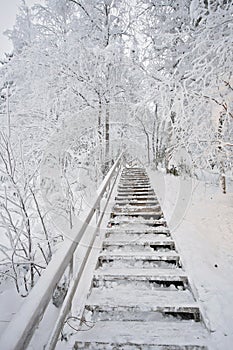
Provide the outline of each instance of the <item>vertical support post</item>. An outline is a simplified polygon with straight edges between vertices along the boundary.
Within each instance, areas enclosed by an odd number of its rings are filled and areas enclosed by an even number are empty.
[[[73,254],[69,264],[69,284],[73,278],[74,268],[74,254]]]
[[[96,224],[98,224],[100,215],[101,204],[101,200],[98,204],[98,205],[96,209]],[[96,234],[96,236],[98,236],[100,231],[100,229],[99,225],[97,225]]]
[[[99,202],[97,207],[96,208],[96,223],[97,223],[99,218],[100,212],[100,204],[102,203]]]
[[[106,198],[107,198],[110,192],[111,188],[111,179],[110,179],[106,189]]]

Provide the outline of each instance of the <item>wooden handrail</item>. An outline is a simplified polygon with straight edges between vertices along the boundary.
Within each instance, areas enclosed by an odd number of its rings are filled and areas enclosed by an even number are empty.
[[[61,249],[56,252],[46,269],[30,293],[22,306],[8,326],[0,339],[1,348],[5,350],[25,350],[33,335],[35,329],[38,325],[52,297],[55,288],[57,284],[61,279],[64,273],[71,261],[78,245],[86,230],[97,208],[99,208],[101,200],[113,177],[117,169],[119,170],[123,153],[122,152],[103,181],[99,188],[86,217],[83,222],[79,221],[79,229],[77,233],[77,226],[75,226],[75,232],[71,228],[70,239],[65,240]]]

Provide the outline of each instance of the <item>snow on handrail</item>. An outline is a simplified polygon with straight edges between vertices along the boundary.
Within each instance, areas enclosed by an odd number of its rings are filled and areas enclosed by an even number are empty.
[[[33,335],[35,329],[38,325],[52,297],[54,289],[60,280],[73,257],[73,255],[95,212],[99,208],[100,202],[114,175],[116,170],[120,166],[123,153],[121,153],[117,160],[109,171],[99,188],[87,215],[86,217],[80,225],[79,231],[75,225],[75,233],[74,229],[70,229],[70,239],[66,239],[63,244],[62,249],[59,249],[55,254],[44,272],[18,312],[9,324],[5,331],[0,339],[1,348],[5,350],[25,350]]]

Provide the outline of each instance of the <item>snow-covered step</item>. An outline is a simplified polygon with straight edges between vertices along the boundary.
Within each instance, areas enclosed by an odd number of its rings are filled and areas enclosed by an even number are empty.
[[[127,176],[123,176],[121,177],[119,182],[131,182],[133,183],[142,181],[140,182],[150,182],[150,181],[149,177],[144,174],[145,175],[140,174],[142,175],[136,175],[138,176],[134,175],[133,177],[128,175]]]
[[[144,177],[145,178],[137,179],[120,179],[120,180],[118,184],[118,186],[123,185],[127,185],[131,186],[138,185],[150,185],[151,183],[149,179]]]
[[[145,180],[131,181],[125,180],[123,181],[119,181],[118,188],[120,187],[125,188],[125,187],[129,188],[134,187],[151,187],[151,184],[149,180]]]
[[[187,277],[185,273],[181,268],[171,269],[155,269],[152,271],[151,269],[131,268],[117,268],[119,269],[108,268],[102,269],[100,268],[94,272],[94,277],[101,277],[114,278],[123,277],[126,279],[130,278],[135,279],[140,279],[144,280],[151,279],[164,280],[164,281],[168,279],[171,280],[175,280],[180,279],[178,280],[187,281]]]
[[[146,189],[147,188],[134,188],[136,189],[130,188],[126,188],[124,189],[119,189],[118,191],[118,195],[125,195],[129,194],[136,195],[154,194],[154,190],[150,188]]]
[[[106,307],[108,306],[113,307],[137,307],[141,308],[145,311],[158,311],[163,310],[169,312],[169,311],[174,312],[177,310],[177,312],[186,312],[184,311],[198,313],[198,306],[189,290],[182,290],[184,291],[176,290],[144,290],[142,294],[142,289],[136,289],[132,290],[129,286],[127,288],[119,286],[114,287],[116,288],[111,289],[107,289],[93,288],[91,293],[87,301],[87,305],[99,306]]]
[[[138,196],[134,195],[131,194],[127,195],[118,194],[115,199],[117,200],[115,201],[131,201],[133,200],[136,204],[137,200],[138,202],[143,201],[148,201],[152,200],[153,201],[157,201],[157,197],[154,195],[142,195]]]
[[[129,189],[150,189],[152,188],[149,182],[147,183],[136,183],[132,184],[131,182],[131,184],[127,183],[119,183],[118,188],[118,189],[122,190]]]
[[[122,175],[120,181],[124,182],[125,181],[131,182],[144,181],[150,181],[149,177],[147,175],[143,174],[137,174],[137,175],[135,174],[132,176],[128,174],[129,175]]]
[[[149,245],[148,243],[142,244],[138,244],[134,242],[131,242],[131,244],[128,243],[124,245],[123,243],[114,243],[112,244],[108,243],[104,243],[103,248],[103,253],[114,254],[119,252],[120,251],[126,252],[126,253],[130,250],[131,252],[135,252],[142,253],[146,251],[151,252],[155,252],[153,251],[160,252],[169,252],[175,250],[175,246],[174,242],[164,243],[160,242],[156,244],[157,243],[151,242]]]
[[[76,332],[74,350],[116,350],[185,350],[207,350],[206,344],[208,335],[205,329],[197,322],[190,320],[189,321],[175,322],[170,322],[148,321],[143,322],[131,321],[126,322],[117,321],[107,322],[102,321],[98,322],[87,330],[87,326],[83,325],[80,332]]]
[[[161,226],[152,227],[144,224],[142,225],[135,225],[135,227],[126,223],[120,226],[116,227],[110,228],[106,231],[106,238],[112,236],[124,237],[129,240],[133,240],[138,239],[141,235],[145,235],[149,238],[154,238],[155,236],[162,235],[169,237],[170,236],[170,232],[168,228],[164,226],[159,225]],[[117,236],[120,235],[122,236]]]
[[[128,252],[123,250],[118,252],[102,252],[99,257],[99,266],[103,266],[104,264],[109,263],[108,264],[116,262],[120,262],[125,265],[134,266],[139,266],[138,262],[143,264],[145,266],[152,266],[150,267],[163,266],[178,265],[180,260],[178,254],[174,251],[165,252],[161,252],[153,251],[155,252],[147,251],[141,252],[135,251],[131,252],[131,251]],[[165,264],[160,264],[161,262],[165,262]],[[115,264],[111,264],[112,267]]]
[[[141,177],[139,176],[148,177],[147,172],[145,171],[135,171],[133,172],[122,172],[121,177],[122,178],[126,177],[130,177],[131,179],[135,177]]]
[[[126,190],[124,191],[118,191],[117,198],[117,200],[120,196],[120,198],[124,198],[125,200],[131,197],[130,199],[133,199],[142,200],[142,198],[145,199],[154,199],[155,201],[156,197],[153,191],[154,190],[144,191],[146,190],[140,191],[130,191]]]
[[[161,209],[159,205],[155,206],[136,206],[126,205],[124,206],[114,206],[113,208],[113,212],[116,213],[133,213],[148,212],[148,213],[152,212],[159,213],[163,214]]]
[[[135,182],[146,181],[150,182],[150,180],[148,176],[144,174],[136,174],[138,175],[134,174],[135,175],[131,176],[129,174],[127,175],[122,175],[120,179],[121,182]]]
[[[133,179],[128,179],[120,180],[118,184],[118,188],[120,186],[128,186],[130,189],[130,187],[139,186],[143,186],[148,187],[146,186],[151,186],[151,183],[149,179],[145,178],[139,178],[141,179],[137,179],[131,180]]]
[[[99,256],[99,258],[104,259],[118,259],[125,258],[125,259],[129,258],[146,260],[147,259],[169,260],[179,260],[179,256],[176,251],[167,252],[147,251],[146,249],[144,253],[138,252],[132,252],[129,250],[128,252],[122,251],[117,252],[119,253],[111,254],[113,253],[106,254],[102,251]]]
[[[136,171],[132,172],[133,171],[129,172],[122,172],[121,176],[122,178],[126,176],[130,176],[132,178],[139,176],[148,176],[146,171]]]
[[[149,185],[139,185],[141,186],[137,185],[127,185],[121,186],[123,185],[119,186],[118,187],[118,192],[123,192],[127,191],[132,192],[139,191],[137,192],[143,191],[147,192],[149,191],[153,191],[152,187]]]
[[[106,251],[114,251],[118,250],[118,249],[143,251],[148,250],[155,250],[155,251],[163,249],[170,250],[174,250],[175,248],[175,244],[173,240],[171,239],[165,239],[163,236],[158,239],[152,238],[154,239],[148,239],[145,234],[143,237],[133,239],[131,238],[127,235],[124,236],[119,238],[120,237],[114,236],[110,238],[112,239],[106,239],[103,244],[103,250]]]
[[[149,180],[145,179],[140,179],[142,180],[133,180],[135,181],[129,180],[120,180],[118,184],[118,188],[122,186],[123,187],[127,186],[128,187],[130,188],[135,186],[138,187],[136,186],[145,187],[150,186],[151,188],[151,184]]]
[[[146,173],[146,169],[142,167],[132,167],[128,168],[124,168],[122,174],[130,172],[131,173],[139,172],[142,173],[142,172],[145,173]]]
[[[145,205],[144,206],[127,204],[128,205],[122,206],[116,205],[113,207],[113,211],[117,213],[130,212],[137,212],[144,211],[149,212],[153,211],[157,212],[161,212],[161,208],[160,205],[149,206]]]
[[[116,201],[122,201],[120,200],[127,201],[133,201],[135,203],[142,201],[152,201],[150,200],[156,201],[157,199],[153,194],[151,198],[151,194],[141,193],[125,193],[127,194],[119,193],[118,191],[118,194],[116,198]]]
[[[147,287],[152,288],[165,288],[173,286],[176,288],[186,289],[189,285],[187,276],[181,268],[171,269],[157,269],[127,268],[104,268],[100,268],[95,271],[93,279],[93,287],[104,287],[113,288],[117,285],[123,285],[128,284]]]
[[[125,167],[127,168],[124,168],[122,173],[126,173],[131,172],[129,173],[136,172],[144,172],[145,174],[146,170],[146,169],[142,167],[129,167],[131,168]]]
[[[128,246],[137,245],[145,247],[156,246],[171,246],[173,250],[173,248],[175,244],[173,239],[169,236],[164,236],[164,234],[162,234],[144,233],[135,234],[135,233],[130,231],[129,233],[122,231],[124,232],[117,232],[114,234],[108,235],[108,237],[104,240],[103,244],[103,248],[105,248],[109,246],[117,246],[121,245],[126,247]]]
[[[109,220],[109,226],[116,225],[128,224],[136,226],[139,223],[150,226],[167,226],[166,221],[164,218],[158,219],[151,219],[149,216],[148,220],[141,216],[135,217],[126,216],[122,215],[123,216],[118,216]]]
[[[133,200],[126,200],[116,201],[116,205],[119,207],[127,205],[134,206],[134,207],[141,206],[159,206],[159,204],[158,200],[154,199],[155,200],[136,200],[136,201],[132,199]]]
[[[154,191],[152,187],[148,184],[149,185],[137,186],[132,184],[130,185],[124,186],[120,185],[118,186],[118,190],[119,192],[126,191],[132,191],[130,192],[137,191],[146,191],[144,192],[150,191]]]
[[[134,171],[136,172],[122,172],[121,177],[121,178],[130,177],[132,179],[134,179],[136,177],[148,177],[147,173],[145,172],[147,171],[141,172],[142,171],[138,172]]]
[[[111,213],[111,218],[119,217],[123,217],[127,216],[128,218],[133,217],[141,217],[145,219],[152,219],[157,220],[163,217],[163,215],[162,211],[146,211],[142,210],[140,211],[134,210],[136,211],[121,212],[115,211]]]
[[[116,201],[121,201],[119,200],[125,201],[130,200],[135,202],[136,203],[138,201],[155,200],[157,200],[157,199],[155,195],[147,194],[133,194],[127,193],[129,194],[124,194],[118,193],[117,197],[116,198],[115,197]]]
[[[87,303],[85,308],[84,315],[85,320],[87,314],[91,322],[104,321],[114,321],[121,320],[122,322],[131,320],[132,321],[158,321],[165,322],[168,318],[171,320],[176,320],[179,322],[182,320],[194,320],[199,323],[200,319],[200,312],[198,307],[194,304],[189,304],[181,306],[177,305],[172,305],[152,307],[149,304],[145,305],[144,304],[140,305],[102,305],[97,303],[90,305]],[[165,293],[163,289],[161,293]]]

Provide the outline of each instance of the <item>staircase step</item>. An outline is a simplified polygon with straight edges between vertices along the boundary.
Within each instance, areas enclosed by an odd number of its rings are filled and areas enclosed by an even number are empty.
[[[137,188],[139,189],[132,189],[128,188],[126,189],[121,189],[123,190],[119,189],[118,191],[118,195],[129,195],[127,194],[136,195],[140,195],[140,196],[142,195],[155,194],[153,189],[148,188],[148,189],[143,188],[141,189]]]
[[[99,260],[102,261],[123,260],[131,260],[138,261],[136,260],[151,261],[173,261],[178,262],[180,258],[178,254],[174,251],[170,252],[156,252],[158,251],[153,252],[149,251],[139,252],[132,252],[120,251],[117,253],[111,253],[105,254],[103,251],[99,256]]]
[[[185,273],[181,268],[171,269],[151,269],[133,268],[129,269],[119,268],[100,268],[95,271],[93,281],[93,286],[98,287],[103,287],[112,288],[118,285],[124,285],[128,284],[147,287],[164,288],[174,286],[175,288],[179,288],[184,289],[188,287],[188,279]]]
[[[159,240],[152,240],[140,239],[138,242],[136,239],[132,240],[131,238],[127,240],[109,240],[105,240],[103,244],[103,251],[112,251],[116,252],[121,249],[124,250],[130,249],[132,251],[138,251],[142,252],[146,250],[147,249],[151,251],[154,250],[154,251],[167,250],[174,250],[175,248],[175,244],[173,240],[168,240],[163,239]]]
[[[117,207],[121,207],[127,205],[129,205],[133,207],[142,206],[142,207],[145,206],[149,207],[150,206],[160,206],[158,201],[156,200],[125,200],[126,201],[120,200],[122,201],[116,201],[116,205]]]
[[[114,225],[119,225],[126,224],[135,225],[142,224],[150,226],[162,226],[160,225],[166,226],[166,222],[163,218],[159,219],[151,219],[150,217],[147,219],[146,219],[140,215],[140,216],[133,217],[127,216],[121,215],[123,216],[118,216],[109,220],[109,226]]]
[[[207,333],[199,323],[189,320],[190,321],[174,322],[147,322],[127,321],[123,322],[119,321],[115,321],[109,322],[105,321],[101,321],[95,324],[87,331],[78,332],[75,337],[76,338],[74,350],[86,349],[91,350],[117,350],[180,350],[207,350],[206,343]],[[83,330],[87,330],[87,326],[83,323]]]
[[[125,181],[120,181],[118,185],[118,189],[123,189],[121,190],[130,189],[137,189],[137,188],[141,189],[145,188],[145,190],[149,189],[153,189],[151,185],[150,181],[141,181],[143,180],[137,181],[131,181],[123,180]]]
[[[119,194],[115,197],[116,201],[131,201],[133,200],[136,204],[137,200],[138,202],[143,201],[157,201],[157,199],[155,195],[138,195],[140,196],[129,194],[130,195],[125,195]]]
[[[120,278],[125,276],[126,279],[130,278],[133,279],[142,279],[146,280],[149,278],[151,279],[156,278],[158,281],[159,279],[166,280],[174,280],[178,279],[184,281],[188,280],[187,279],[186,275],[183,270],[179,268],[173,269],[157,269],[153,271],[150,270],[152,269],[136,269],[138,268],[132,269],[129,268],[127,269],[118,268],[120,269],[114,269],[108,268],[110,269],[103,269],[105,270],[100,269],[96,270],[94,274],[95,277],[99,277],[104,276],[102,277],[116,278],[120,277]]]
[[[126,175],[128,176],[122,176],[119,182],[125,183],[123,182],[131,183],[146,182],[150,183],[150,180],[148,176],[142,175],[139,176],[138,174],[136,177],[136,175],[132,177],[133,176]]]
[[[105,307],[109,306],[118,307],[138,307],[146,311],[156,311],[165,310],[173,312],[180,310],[197,313],[198,312],[198,308],[197,304],[194,300],[192,295],[189,290],[182,291],[174,290],[170,290],[166,291],[162,290],[146,290],[136,289],[132,290],[129,286],[126,288],[117,285],[114,289],[107,289],[93,288],[92,292],[87,301],[87,305],[100,306]]]
[[[156,236],[161,235],[169,237],[170,236],[170,232],[168,228],[164,226],[161,226],[151,227],[144,224],[142,225],[130,226],[127,224],[122,224],[119,228],[113,227],[115,228],[109,228],[106,232],[106,237],[122,235],[118,237],[123,237],[124,235],[125,239],[131,240],[138,239],[143,235],[145,235],[149,238],[153,238]]]
[[[123,182],[125,183],[119,183],[118,185],[118,189],[123,190],[131,189],[135,190],[140,189],[146,189],[144,190],[152,189],[151,185],[148,181],[148,183],[129,183]]]
[[[138,211],[142,210],[147,211],[161,211],[161,208],[159,204],[157,202],[156,205],[141,205],[138,203],[134,203],[134,201],[131,205],[131,203],[126,203],[124,206],[122,205],[115,204],[113,208],[114,211],[117,212]]]
[[[124,217],[133,218],[138,217],[150,220],[151,219],[157,220],[163,217],[163,213],[160,211],[158,212],[154,211],[148,212],[144,211],[120,212],[115,212],[115,211],[111,213],[111,218],[115,218]]]
[[[175,244],[173,239],[172,239],[168,236],[161,235],[157,234],[155,238],[155,234],[147,234],[143,233],[139,234],[129,233],[116,233],[115,235],[113,234],[104,240],[103,244],[103,248],[105,248],[109,246],[123,246],[125,247],[134,245],[137,246],[147,247],[154,246],[169,246],[174,247]]]
[[[146,180],[135,181],[123,180],[125,181],[120,181],[118,185],[118,188],[133,188],[131,187],[136,188],[146,188],[150,187],[151,189],[151,185],[150,181]]]
[[[176,320],[179,322],[183,320],[194,320],[199,323],[200,319],[200,315],[199,308],[195,304],[191,304],[184,306],[160,306],[151,308],[149,305],[134,306],[136,305],[123,305],[125,306],[120,305],[116,306],[108,305],[97,305],[99,304],[91,305],[87,304],[85,308],[84,317],[90,319],[91,322],[104,321],[116,321],[121,320],[122,322],[127,321],[136,321],[140,322],[145,321],[159,321],[163,322],[167,320]]]
[[[135,213],[143,211],[146,212],[156,212],[162,213],[160,205],[152,206],[137,206],[129,204],[128,205],[122,206],[115,205],[113,208],[113,211],[116,213],[133,212]]]
[[[142,252],[141,256],[137,251],[134,257],[132,253],[131,255],[126,255],[126,251],[124,256],[117,255],[117,253],[111,253],[110,251],[109,255],[100,255],[98,262],[99,262],[98,266],[101,267],[123,268],[133,268],[131,267],[138,268],[165,268],[163,269],[179,266],[181,266],[178,256],[172,256],[174,255],[167,256],[157,255],[153,254],[153,255],[149,252],[151,255],[144,255]],[[167,254],[169,252],[164,252]]]
[[[146,170],[145,172],[136,172],[132,173],[128,172],[129,173],[123,173],[121,174],[121,178],[130,177],[132,179],[140,177],[148,177],[147,172],[146,174]]]

